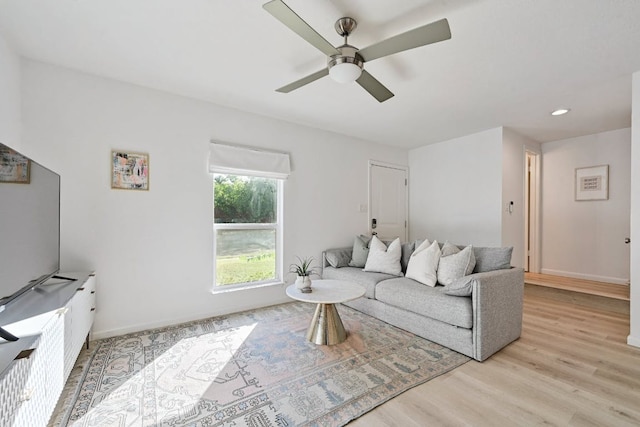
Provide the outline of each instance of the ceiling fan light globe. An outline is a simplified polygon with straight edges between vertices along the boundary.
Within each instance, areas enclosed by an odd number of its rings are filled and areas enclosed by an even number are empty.
[[[344,62],[337,64],[330,68],[329,73],[330,77],[335,81],[339,83],[350,83],[355,81],[361,76],[362,70],[359,66],[353,63]]]

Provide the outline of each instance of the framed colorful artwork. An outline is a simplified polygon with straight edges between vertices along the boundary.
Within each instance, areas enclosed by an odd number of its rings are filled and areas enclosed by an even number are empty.
[[[30,184],[30,160],[6,146],[0,144],[0,183],[11,183]]]
[[[119,150],[113,150],[111,156],[111,166],[112,170],[111,177],[111,189],[141,190],[149,190],[149,155],[145,153],[128,152]]]

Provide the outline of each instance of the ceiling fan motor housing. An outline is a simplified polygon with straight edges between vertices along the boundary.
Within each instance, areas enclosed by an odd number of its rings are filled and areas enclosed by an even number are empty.
[[[340,55],[334,55],[328,58],[328,64],[329,73],[333,79],[339,82],[343,82],[340,76],[335,73],[336,69],[332,74],[332,70],[335,66],[343,64],[352,64],[351,68],[354,74],[353,75],[357,74],[355,78],[359,77],[363,67],[364,62],[358,53],[358,49],[350,45],[346,44],[336,48],[340,51]],[[354,78],[344,79],[344,82],[354,81]],[[352,66],[358,66],[359,70]]]
[[[344,38],[344,44],[336,48],[340,53],[335,55],[331,55],[328,59],[328,66],[329,74],[332,79],[340,83],[345,83],[352,82],[359,78],[362,72],[364,62],[358,53],[358,49],[348,44],[347,41],[348,36],[356,29],[357,23],[355,19],[348,17],[342,17],[336,21],[335,28],[338,34]]]
[[[356,29],[357,25],[357,21],[350,17],[342,17],[336,21],[334,26],[337,32],[340,36],[347,37]]]

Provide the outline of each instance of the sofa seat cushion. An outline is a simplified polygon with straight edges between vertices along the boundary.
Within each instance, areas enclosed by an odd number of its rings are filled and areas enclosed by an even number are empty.
[[[343,280],[359,284],[365,287],[365,297],[373,299],[375,296],[376,285],[381,281],[392,278],[397,278],[397,276],[383,273],[368,272],[364,272],[362,268],[350,267],[335,268],[331,267],[324,267],[321,278],[326,279]]]
[[[463,297],[446,295],[442,286],[431,287],[407,278],[393,278],[378,283],[375,290],[376,299],[387,304],[438,320],[443,322],[467,329],[472,328],[473,323],[472,308],[472,302],[470,297]]]

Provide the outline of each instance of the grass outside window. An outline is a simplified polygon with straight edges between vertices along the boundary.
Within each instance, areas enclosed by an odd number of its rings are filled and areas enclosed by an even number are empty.
[[[282,274],[279,257],[282,224],[280,215],[281,201],[280,192],[283,184],[274,179],[214,174],[214,283],[217,288],[248,286],[280,281]]]
[[[222,285],[257,282],[261,282],[275,279],[275,251],[248,256],[238,256],[218,257],[216,260],[216,285]]]

